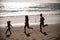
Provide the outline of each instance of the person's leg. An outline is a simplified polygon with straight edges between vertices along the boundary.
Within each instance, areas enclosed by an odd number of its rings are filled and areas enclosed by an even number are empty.
[[[42,24],[40,22],[40,32],[42,32]]]
[[[26,24],[24,27],[24,33],[26,33]]]
[[[11,30],[9,29],[10,34],[12,34]]]
[[[8,30],[8,28],[5,33],[7,34]]]
[[[45,27],[44,22],[42,24],[43,27]]]
[[[29,24],[27,25],[28,29],[34,29],[31,27],[29,27]]]

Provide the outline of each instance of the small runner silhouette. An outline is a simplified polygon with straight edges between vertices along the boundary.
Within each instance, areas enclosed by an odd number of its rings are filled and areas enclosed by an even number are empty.
[[[6,35],[9,30],[10,34],[12,34],[11,30],[12,24],[11,26],[11,21],[7,21],[7,27],[8,29],[6,31]]]

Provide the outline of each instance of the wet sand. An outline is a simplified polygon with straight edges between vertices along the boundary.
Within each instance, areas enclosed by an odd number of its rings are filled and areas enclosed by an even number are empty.
[[[0,40],[60,40],[60,24],[49,24],[49,25],[43,28],[43,33],[39,32],[39,25],[35,25],[29,26],[33,28],[33,30],[29,29],[27,29],[27,34],[24,34],[24,27],[20,26],[19,28],[18,26],[14,27],[11,29],[12,33],[13,34],[9,35],[9,31],[6,36],[5,32],[7,28],[7,27],[2,28],[1,26],[0,29]]]

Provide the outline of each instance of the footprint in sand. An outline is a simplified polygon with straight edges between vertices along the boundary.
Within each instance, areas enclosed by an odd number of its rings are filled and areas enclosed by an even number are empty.
[[[44,40],[46,39],[41,39]]]
[[[31,40],[35,40],[37,39],[33,39]]]
[[[0,37],[1,39],[1,35]]]
[[[7,39],[1,38],[0,39],[1,40],[5,40]]]
[[[56,38],[56,40],[60,40],[60,38]]]
[[[16,39],[14,40],[18,40],[20,39]]]
[[[14,40],[14,38],[11,38],[11,40]]]

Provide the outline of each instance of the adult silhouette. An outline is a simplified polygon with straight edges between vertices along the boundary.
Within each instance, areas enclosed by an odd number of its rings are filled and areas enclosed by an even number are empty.
[[[34,29],[31,27],[29,27],[29,18],[27,14],[25,17],[25,24],[24,29],[24,33],[26,33],[26,27],[29,29]]]
[[[42,27],[46,27],[44,25],[44,21],[45,19],[41,13],[40,16],[40,32],[42,32]]]

